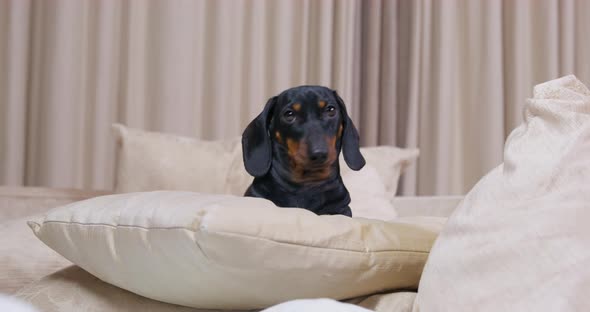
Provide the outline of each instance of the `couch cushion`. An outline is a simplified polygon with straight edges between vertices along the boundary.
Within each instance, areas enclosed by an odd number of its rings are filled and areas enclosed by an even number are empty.
[[[174,190],[221,194],[231,194],[241,197],[253,179],[244,168],[240,138],[224,141],[206,141],[168,134],[138,130],[116,124],[112,125],[118,141],[118,162],[116,188],[117,193],[163,190]],[[351,209],[354,216],[386,220],[391,220],[397,216],[392,200],[396,192],[400,175],[419,155],[418,149],[405,149],[389,146],[360,148],[367,161],[366,166],[359,171],[351,171],[340,157],[341,176],[351,196]]]
[[[24,301],[44,312],[101,312],[105,311],[114,312],[140,311],[161,312],[198,312],[202,310],[165,303],[140,296],[104,282],[77,266],[70,266],[57,272],[53,273],[25,286],[16,293],[15,297]]]
[[[590,218],[590,91],[572,75],[536,86],[533,99],[525,106],[525,123],[513,131],[507,140],[504,153],[504,163],[485,176],[469,193],[451,217],[436,243],[425,269],[416,301],[416,310],[423,311],[584,311],[590,307],[590,248],[590,228],[587,223]]]
[[[408,166],[412,164],[419,156],[419,150],[411,148],[402,148],[391,146],[378,146],[376,147],[362,147],[360,150],[366,161],[366,165],[359,171],[352,171],[345,163],[342,154],[339,158],[340,163],[341,175],[347,188],[356,180],[360,177],[361,182],[366,175],[374,176],[374,171],[379,179],[375,183],[379,183],[379,189],[383,189],[390,197],[394,196],[397,190],[400,176]],[[253,179],[246,171],[242,159],[242,150],[241,145],[237,145],[233,152],[232,163],[229,172],[225,193],[236,195],[242,195]],[[351,195],[354,191],[363,193],[364,189],[355,189],[352,186]]]
[[[73,262],[104,281],[147,297],[166,302],[200,308],[248,309],[265,307],[291,299],[321,297],[340,299],[350,298],[390,289],[410,289],[416,287],[430,248],[444,222],[443,218],[420,221],[420,218],[389,223],[380,221],[340,216],[318,216],[306,210],[293,208],[281,209],[265,199],[183,192],[160,191],[156,192],[122,194],[99,197],[54,209],[43,218],[29,223],[36,235],[49,246]]]
[[[71,266],[49,275],[24,287],[16,293],[15,297],[35,307],[44,312],[101,312],[105,311],[114,312],[141,311],[158,312],[200,312],[211,311],[175,305],[153,300],[127,291],[102,281],[77,266]],[[411,312],[413,301],[416,293],[408,291],[374,295],[352,299],[347,302],[373,311],[380,312]],[[326,311],[325,307],[326,299],[317,299],[321,302],[314,300],[307,300],[308,304],[304,307],[316,308]],[[310,311],[306,309],[302,310],[300,305],[285,304],[279,307],[291,311]],[[330,306],[342,307],[342,305],[329,300]],[[218,312],[236,312],[244,310],[214,310]],[[277,305],[268,309],[277,309]]]
[[[239,141],[237,139],[225,141],[208,141],[174,135],[128,128],[116,123],[113,127],[117,140],[117,165],[115,191],[119,193],[158,190],[171,190],[194,191],[209,193],[223,193],[232,156],[232,152]]]

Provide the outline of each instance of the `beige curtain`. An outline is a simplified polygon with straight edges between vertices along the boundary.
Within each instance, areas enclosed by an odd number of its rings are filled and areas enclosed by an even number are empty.
[[[363,1],[349,0],[236,1],[232,0],[172,1],[69,0],[51,1],[0,0],[0,184],[111,189],[114,170],[114,147],[109,125],[115,121],[134,127],[211,139],[237,137],[248,122],[259,112],[267,98],[288,87],[301,84],[322,84],[340,90],[360,131],[363,145],[391,144],[421,149],[420,161],[404,175],[402,194],[464,194],[484,173],[501,162],[503,141],[510,130],[520,122],[521,107],[535,83],[571,73],[590,84],[590,5],[587,1],[527,0],[514,1],[472,0]]]

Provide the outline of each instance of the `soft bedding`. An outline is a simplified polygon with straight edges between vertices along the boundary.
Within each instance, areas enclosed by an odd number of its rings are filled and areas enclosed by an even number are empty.
[[[0,223],[0,250],[0,292],[7,293],[13,293],[27,284],[65,267],[71,263],[39,241],[30,230],[26,223],[26,220],[39,219],[42,215],[28,216],[31,211],[43,213],[51,208],[46,207],[57,203],[63,205],[81,199],[80,191],[76,190],[48,189],[41,190],[37,188],[25,187],[0,187],[0,214],[8,218],[15,216],[16,217]],[[449,197],[442,197],[397,197],[393,199],[393,204],[401,217],[426,216],[433,216],[448,217],[453,208],[461,201],[461,196]],[[88,197],[105,195],[105,192],[86,192],[82,195]]]
[[[242,196],[254,178],[247,173],[243,162],[241,142],[239,138],[228,140],[209,141],[174,135],[129,128],[119,124],[113,125],[117,143],[117,178],[115,191],[119,193],[161,190],[173,190]],[[391,146],[361,147],[361,152],[368,163],[359,171],[353,171],[347,167],[341,158],[341,175],[351,197],[350,206],[354,216],[387,220],[395,218],[397,214],[391,202],[397,190],[399,178],[403,171],[419,156],[418,149],[405,149]]]
[[[24,217],[11,220],[0,223],[0,293],[12,294],[25,285],[41,277],[54,272],[66,266],[71,265],[69,261],[58,254],[39,241],[26,225],[27,220],[31,217]]]
[[[590,92],[573,75],[535,87],[535,98],[528,103],[525,110],[525,123],[511,134],[506,144],[504,163],[481,180],[453,214],[437,240],[420,281],[419,294],[403,291],[378,294],[348,301],[359,306],[377,311],[408,311],[413,304],[413,311],[581,311],[590,306],[587,295],[590,290],[590,277],[586,268],[590,262],[590,255],[587,250],[590,234],[584,222],[588,218],[590,151]],[[338,252],[339,258],[345,248],[367,256],[361,270],[353,273],[365,277],[386,267],[395,268],[401,273],[408,266],[382,266],[373,255],[379,245],[349,244],[338,237],[362,237],[377,235],[388,247],[397,246],[396,257],[410,250],[425,253],[444,224],[444,219],[415,217],[413,207],[430,215],[448,216],[460,198],[437,199],[402,199],[393,202],[400,208],[400,215],[414,217],[399,219],[393,223],[358,219],[362,226],[335,230],[336,236],[313,239],[303,232],[290,238],[289,244],[305,242],[305,248],[321,246],[320,255],[327,244],[334,243],[338,248],[327,248],[326,253]],[[198,311],[192,308],[176,306],[148,299],[118,288],[102,281],[78,267],[74,266],[44,278],[22,289],[17,296],[46,311],[117,311],[136,310],[163,311]],[[35,221],[32,226],[42,240],[75,260],[95,256],[88,246],[100,246],[99,250],[109,257],[112,265],[123,259],[119,252],[122,240],[117,231],[125,232],[125,220],[146,224],[159,215],[156,208],[163,201],[144,200],[152,206],[150,217],[130,214],[121,219],[112,215],[106,220],[82,208],[75,213],[65,208]],[[174,227],[189,241],[198,236],[195,230],[205,224],[224,234],[256,233],[264,245],[278,241],[265,226],[238,233],[230,232],[222,224],[202,222],[209,214],[203,213],[197,222]],[[311,262],[276,262],[261,257],[275,269],[298,268],[324,278],[348,278],[354,276],[340,271],[325,275],[310,269]],[[228,244],[239,255],[234,262],[227,260],[221,268],[228,269],[227,264],[241,266],[239,272],[253,267],[251,249]],[[166,251],[164,244],[151,242],[150,227],[143,226],[136,236],[148,252]],[[249,303],[251,307],[271,305],[269,298],[285,301],[289,298],[275,296],[280,287],[275,287]],[[214,250],[205,257],[207,261],[220,259],[211,242],[195,253]],[[102,243],[88,245],[77,254],[73,242],[77,241],[96,240]],[[403,228],[406,235],[384,235],[391,226]],[[97,273],[96,266],[83,264],[87,259],[78,263],[104,280],[111,280]],[[350,290],[355,283],[338,282],[333,288]],[[234,292],[224,292],[220,300],[235,301]],[[337,303],[323,300],[303,302],[317,306]],[[251,216],[240,215],[239,222],[251,225]],[[288,309],[302,302],[287,303],[278,307]],[[296,216],[294,224],[303,227],[302,216]],[[426,259],[409,257],[405,261],[417,263]],[[257,287],[251,281],[237,290]],[[401,239],[419,233],[423,239]],[[213,200],[208,208],[217,209],[220,203]],[[409,242],[422,241],[421,246],[405,246]],[[178,287],[164,278],[164,287]],[[270,254],[256,250],[253,256],[265,256]],[[126,204],[137,204],[139,200],[128,198]],[[232,274],[233,279],[223,279],[237,284],[236,275]],[[364,225],[377,225],[369,231]],[[84,222],[102,220],[91,225]],[[419,265],[411,265],[417,273]],[[209,280],[208,286],[216,286]],[[297,213],[295,208],[288,213]],[[314,216],[318,220],[327,218]]]
[[[11,294],[25,285],[57,270],[63,268],[71,263],[39,241],[27,225],[25,221],[38,217],[53,207],[62,205],[88,198],[108,194],[103,191],[87,191],[68,189],[62,189],[31,187],[0,186],[0,293],[6,293]]]
[[[318,216],[304,209],[281,209],[265,199],[184,192],[162,192],[120,194],[100,197],[54,209],[43,218],[30,223],[34,232],[43,242],[73,262],[104,281],[144,296],[165,302],[200,308],[244,309],[261,308],[296,298],[325,297],[336,299],[346,299],[392,289],[415,289],[431,246],[444,223],[444,218],[419,218],[389,222],[340,216]]]
[[[573,76],[569,76],[538,85],[534,89],[534,98],[527,102],[524,112],[525,122],[512,132],[505,145],[504,163],[485,176],[469,193],[450,218],[433,248],[421,280],[416,305],[416,311],[585,311],[590,308],[590,228],[587,223],[590,218],[590,91]]]
[[[203,141],[158,133],[147,132],[115,125],[118,142],[117,191],[124,192],[162,189],[198,191],[213,194],[228,194],[241,195],[251,180],[243,167],[239,140],[217,141]],[[353,221],[362,225],[356,229],[327,232],[319,243],[335,244],[335,249],[320,247],[320,259],[331,253],[351,252],[363,255],[355,267],[361,262],[363,270],[343,274],[339,263],[329,262],[334,272],[317,276],[333,284],[323,287],[331,291],[324,295],[336,298],[349,298],[381,291],[385,289],[415,289],[430,246],[444,223],[444,218],[401,218],[392,225],[374,226],[383,222],[360,219]],[[10,268],[25,254],[38,269],[22,268],[31,274],[14,273],[14,284],[0,282],[0,287],[11,287],[7,291],[14,291],[30,280],[39,279],[19,291],[18,297],[32,303],[43,311],[125,311],[129,310],[174,311],[198,311],[193,308],[183,307],[145,298],[106,283],[76,266],[45,276],[72,263],[37,242],[30,232],[21,235],[25,227],[21,220],[12,220],[20,225],[4,228],[8,238],[15,232],[23,239],[6,246],[11,247]],[[361,149],[369,164],[359,172],[343,169],[342,176],[352,195],[351,207],[357,217],[386,220],[393,220],[397,215],[393,198],[401,172],[418,156],[418,151],[385,146]],[[352,302],[377,311],[387,311],[384,302],[400,311],[407,311],[416,293],[402,292],[355,298]],[[357,243],[340,250],[343,238],[333,239],[341,235],[352,237],[378,237],[382,240],[394,239],[392,260],[376,255],[386,250],[373,250],[372,244]],[[295,293],[291,294],[271,283],[267,285],[271,290],[270,295],[253,297],[256,304],[247,301],[242,307],[263,307],[305,295]],[[78,237],[67,230],[64,222],[62,227],[50,234],[49,226],[45,226],[44,241],[58,240],[73,250],[80,246],[73,243]],[[120,244],[115,235],[101,235],[92,239],[101,239],[111,247]],[[45,217],[37,216],[27,218],[40,222],[32,225],[40,234]],[[313,262],[303,261],[306,265],[296,268],[313,275]],[[140,238],[154,252],[151,240],[154,236],[147,233]],[[407,250],[409,240],[403,237],[417,235],[416,244]],[[324,294],[300,285],[300,289],[316,296]],[[398,233],[383,235],[385,228],[397,228]],[[89,258],[94,257],[95,248],[83,249]],[[307,242],[313,248],[317,249],[315,238]],[[235,257],[235,264],[243,265],[242,258]],[[282,267],[276,267],[272,270],[290,267],[284,262]],[[305,224],[297,217],[297,227]],[[229,307],[233,302],[225,300],[223,304]],[[243,248],[233,252],[244,255]],[[242,216],[241,222],[252,216]],[[247,283],[244,289],[251,287],[253,283]],[[88,265],[84,268],[95,273]],[[257,221],[249,225],[260,226]],[[345,281],[353,277],[354,283]],[[377,272],[387,272],[382,277]],[[16,246],[16,242],[28,248]],[[388,278],[392,272],[396,278]],[[239,297],[231,299],[243,302]],[[60,239],[58,235],[68,235]],[[340,282],[331,280],[337,277]],[[268,261],[266,256],[261,262]],[[228,297],[219,295],[219,299]]]
[[[30,304],[44,312],[101,312],[105,311],[114,312],[139,311],[162,312],[204,312],[208,311],[227,312],[240,312],[236,310],[210,310],[193,308],[170,304],[140,296],[104,282],[76,266],[70,266],[30,284],[23,288],[16,294],[16,298]],[[401,291],[356,298],[344,302],[377,312],[410,312],[415,298],[415,292]],[[308,311],[308,308],[321,308],[326,312],[324,301],[317,305],[315,300],[305,300],[304,304],[306,309],[301,310],[301,302],[294,303],[288,302],[282,305],[269,308],[275,311]],[[330,301],[332,307],[334,302]]]

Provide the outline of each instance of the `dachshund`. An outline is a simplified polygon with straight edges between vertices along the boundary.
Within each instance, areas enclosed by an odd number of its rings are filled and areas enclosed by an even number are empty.
[[[242,135],[242,148],[244,165],[248,173],[255,178],[243,196],[266,198],[279,207],[294,207],[307,209],[319,215],[334,215],[339,214],[351,217],[350,196],[340,176],[339,155],[342,150],[345,162],[352,170],[360,170],[365,164],[365,160],[360,151],[359,144],[359,135],[346,110],[344,102],[335,90],[320,86],[299,86],[287,90],[269,99],[261,113],[247,126]]]

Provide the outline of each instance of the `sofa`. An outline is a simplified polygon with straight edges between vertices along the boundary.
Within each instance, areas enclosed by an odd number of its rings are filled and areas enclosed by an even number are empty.
[[[174,298],[183,288],[168,287],[168,296],[159,296],[165,289],[145,292],[116,278],[118,282],[106,276],[126,274],[125,264],[141,262],[141,258],[127,259],[124,265],[111,264],[101,273],[92,269],[96,264],[83,264],[41,237],[34,237],[44,222],[39,220],[50,214],[53,208],[84,203],[88,198],[101,200],[111,194],[125,197],[140,194],[155,196],[155,201],[165,201],[158,190],[172,190],[172,197],[192,196],[190,202],[198,203],[202,197],[212,196],[216,206],[228,196],[234,202],[252,202],[241,196],[252,179],[243,168],[240,139],[205,141],[163,133],[151,132],[116,124],[112,127],[117,146],[117,164],[114,191],[77,190],[30,187],[0,187],[0,222],[2,257],[0,280],[0,292],[11,294],[45,311],[104,310],[119,311],[145,309],[156,311],[185,310],[197,307],[217,307],[223,310],[262,308],[300,297],[333,297],[380,310],[388,310],[387,306],[399,306],[398,311],[409,311],[426,254],[446,218],[457,205],[462,197],[394,197],[401,173],[418,157],[418,150],[384,146],[361,149],[368,163],[361,171],[353,171],[341,164],[341,173],[352,198],[351,206],[356,220],[405,220],[400,224],[415,223],[414,217],[422,218],[415,225],[417,231],[426,233],[426,240],[420,232],[415,237],[422,240],[421,254],[416,257],[401,255],[411,263],[402,265],[393,260],[388,264],[372,260],[373,252],[362,252],[360,262],[351,262],[343,272],[358,271],[356,265],[367,266],[367,272],[356,272],[348,279],[350,286],[331,284],[334,289],[322,293],[311,290],[300,294],[286,290],[276,294],[251,300],[224,300],[217,292],[231,292],[239,296],[257,298],[257,293],[240,294],[240,287],[229,290],[221,286],[201,299],[185,300]],[[368,223],[353,224],[351,231],[361,230],[355,238],[337,229],[344,220],[320,218],[300,213],[282,215],[284,209],[270,207],[266,214],[278,212],[277,219],[266,220],[270,228],[282,227],[272,224],[281,222],[295,232],[284,237],[299,239],[307,233],[297,234],[299,224],[314,228],[317,235],[310,235],[312,244],[322,236],[327,240],[328,248],[368,248],[364,239],[370,232],[376,241],[388,231],[381,233],[381,225]],[[96,252],[101,242],[78,242],[72,247],[83,255]],[[383,282],[380,272],[396,275],[396,270],[408,271],[407,276],[400,276],[400,284]],[[231,279],[235,274],[207,277],[207,267],[214,268],[219,264],[204,264],[204,270],[191,279],[210,278],[214,280]],[[259,227],[258,221],[246,222],[238,221],[232,227],[244,227],[246,231]],[[334,238],[341,240],[360,239],[352,245],[330,243]],[[389,297],[371,297],[374,291],[394,291]],[[244,209],[257,209],[259,205],[272,205],[268,202],[257,202]],[[155,260],[146,270],[165,265]],[[270,276],[270,290],[280,284]],[[69,233],[56,242],[72,241]],[[182,257],[183,253],[184,249],[169,252]],[[161,273],[167,276],[173,271],[164,267]],[[227,220],[220,223],[223,228],[235,221]],[[281,253],[276,246],[269,249],[272,254]],[[412,242],[405,238],[403,244],[412,248]],[[127,247],[140,246],[145,238]],[[200,209],[198,205],[187,209],[194,212]],[[89,262],[101,255],[86,257]],[[391,238],[394,244],[399,238],[394,234]],[[132,202],[137,200],[123,198],[122,202]],[[83,237],[103,235],[85,233]],[[373,275],[369,280],[381,282],[367,282],[365,277]],[[321,267],[309,260],[309,266]],[[98,212],[100,205],[89,210]],[[34,227],[26,222],[39,222]],[[174,238],[166,238],[167,242],[173,243]],[[231,285],[237,282],[228,280],[226,284]],[[289,257],[290,250],[286,250],[284,256]],[[164,211],[163,216],[175,213]],[[137,280],[137,276],[123,280]],[[323,229],[322,224],[334,230]],[[255,243],[253,249],[264,243]],[[138,210],[153,209],[145,206]],[[363,283],[370,288],[358,287]],[[177,280],[183,279],[181,271]],[[249,283],[257,283],[256,278]],[[377,231],[366,230],[372,227]],[[120,271],[113,270],[116,265]]]
[[[138,132],[118,127],[119,141],[116,195],[90,191],[0,187],[0,290],[45,311],[202,311],[221,306],[224,311],[269,309],[268,311],[482,311],[586,311],[590,305],[590,250],[590,227],[586,225],[590,212],[590,90],[572,75],[537,85],[524,108],[524,122],[505,140],[504,161],[482,178],[465,197],[393,197],[399,176],[418,152],[391,148],[364,149],[368,169],[357,173],[341,171],[352,198],[353,219],[342,216],[317,216],[303,209],[279,209],[263,199],[248,199],[238,196],[249,179],[240,168],[239,146],[234,142],[200,143],[189,140]],[[180,276],[198,266],[228,273],[223,279],[198,280],[200,275]],[[177,252],[189,250],[203,263],[186,263],[167,245],[179,243],[168,236],[188,241]],[[145,264],[141,255],[154,255],[179,266],[158,267],[158,262],[142,268],[125,260],[130,253],[138,264]],[[287,272],[295,284],[314,288],[314,281],[334,288],[289,289],[290,281],[273,280],[264,284],[275,273]],[[166,270],[174,271],[176,278],[216,297],[211,298],[174,284]],[[274,215],[273,219],[246,217],[240,203],[250,202],[252,212]],[[177,211],[192,218],[170,228],[170,221],[178,222]],[[132,271],[129,279],[113,273],[124,266]],[[194,159],[218,160],[214,166],[202,167]],[[183,191],[193,186],[206,193],[155,191],[162,189]],[[284,259],[288,248],[297,259],[276,263],[271,259]],[[161,286],[152,278],[151,269],[167,279]],[[74,262],[75,266],[45,246],[41,241]],[[287,300],[323,297],[341,300],[319,299],[309,301]],[[252,272],[262,274],[263,282],[252,279]],[[232,285],[233,292],[214,292]],[[183,208],[166,211],[177,203]],[[326,231],[318,231],[317,225],[326,226]],[[190,206],[205,201],[205,207]],[[77,203],[51,209],[69,202]],[[319,260],[305,256],[320,255]],[[297,261],[308,258],[316,262]],[[251,292],[261,288],[268,292]],[[243,264],[255,258],[258,262]],[[176,290],[185,294],[180,299]],[[229,195],[208,195],[217,192]]]
[[[111,193],[104,191],[88,191],[84,190],[30,187],[20,187],[0,186],[0,248],[1,252],[0,283],[0,293],[11,294],[30,302],[42,311],[73,311],[84,303],[87,311],[98,311],[106,306],[113,311],[125,311],[130,302],[141,302],[152,311],[201,311],[154,301],[117,288],[101,281],[77,267],[49,248],[36,238],[25,222],[34,216],[43,214],[54,207],[98,196],[103,196]],[[462,196],[437,196],[435,197],[395,197],[393,203],[400,217],[425,216],[447,217],[461,200]],[[402,311],[411,311],[415,291],[403,291],[390,294],[382,294],[365,298],[356,298],[347,301],[378,311]],[[67,292],[69,298],[58,291],[65,289],[77,289]],[[73,304],[77,299],[83,302]],[[113,293],[117,296],[106,296]]]

